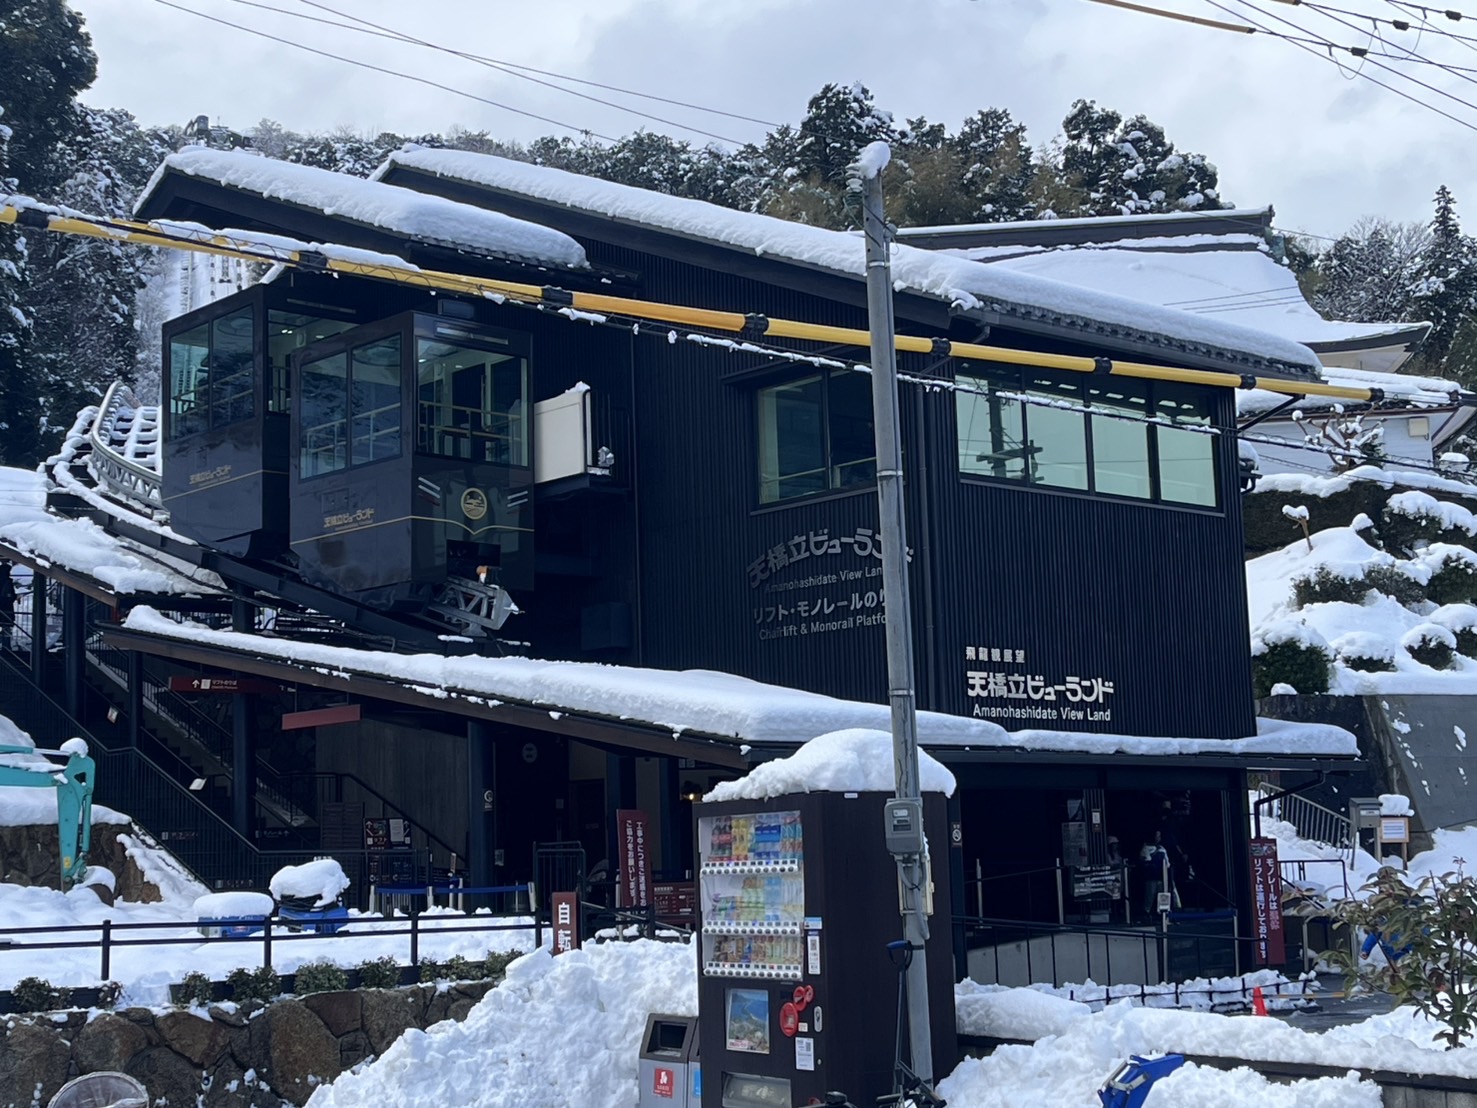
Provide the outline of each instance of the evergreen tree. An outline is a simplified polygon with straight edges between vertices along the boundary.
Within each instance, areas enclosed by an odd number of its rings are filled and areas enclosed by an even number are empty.
[[[1435,211],[1429,230],[1429,241],[1423,256],[1412,311],[1413,316],[1432,322],[1433,328],[1415,361],[1421,371],[1441,373],[1459,328],[1477,301],[1477,252],[1471,239],[1462,233],[1455,211],[1456,200],[1443,183],[1435,194]]]
[[[866,145],[879,140],[897,143],[900,134],[893,125],[891,113],[876,108],[871,91],[858,82],[848,87],[828,83],[809,102],[806,115],[799,128],[798,160],[795,165],[801,176],[821,182],[842,185],[845,181],[847,168]]]
[[[1362,219],[1321,256],[1318,264],[1320,283],[1312,305],[1326,317],[1357,322],[1392,322],[1412,319],[1418,291],[1425,286],[1422,271],[1429,230],[1421,224],[1398,224],[1382,219]]]
[[[0,190],[44,198],[58,182],[57,174],[64,171],[52,153],[78,130],[81,122],[74,97],[95,79],[97,61],[80,17],[61,0],[16,0],[0,10],[0,159]],[[0,458],[10,465],[33,465],[44,453],[40,432],[39,374],[31,356],[34,313],[30,298],[31,259],[36,233],[16,228],[0,232],[0,432]]]
[[[991,222],[1019,221],[1032,218],[1036,212],[1031,192],[1035,169],[1025,126],[1014,121],[1008,111],[992,108],[979,111],[964,122],[951,144],[960,157],[962,171],[958,184],[971,209],[968,219]]]
[[[1119,177],[1127,165],[1115,137],[1123,118],[1114,110],[1097,107],[1096,102],[1078,99],[1072,106],[1063,122],[1065,141],[1060,150],[1060,176],[1063,182],[1079,196],[1075,211],[1057,211],[1060,216],[1116,215],[1124,214],[1120,201],[1121,194]]]

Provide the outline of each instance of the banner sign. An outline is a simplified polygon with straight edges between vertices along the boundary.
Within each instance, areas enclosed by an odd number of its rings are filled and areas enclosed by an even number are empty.
[[[1250,843],[1250,864],[1252,887],[1252,919],[1255,963],[1259,966],[1281,966],[1286,961],[1281,904],[1281,883],[1276,840],[1271,838],[1253,838]]]
[[[557,955],[580,947],[578,894],[574,892],[554,892],[552,896],[553,942],[553,954]]]
[[[643,810],[621,809],[616,812],[617,820],[619,863],[619,879],[617,885],[617,908],[643,907],[651,904],[651,867],[647,844],[648,816]]]

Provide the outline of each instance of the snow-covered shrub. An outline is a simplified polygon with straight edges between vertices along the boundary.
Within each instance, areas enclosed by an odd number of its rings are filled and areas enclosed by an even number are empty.
[[[1395,657],[1394,650],[1387,638],[1371,632],[1356,631],[1340,636],[1331,644],[1338,661],[1348,668],[1365,672],[1391,671],[1395,669]]]
[[[1465,547],[1438,543],[1430,546],[1425,553],[1425,561],[1432,571],[1425,591],[1428,598],[1439,605],[1477,602],[1477,554]]]
[[[511,950],[507,951],[490,951],[484,961],[484,978],[492,980],[499,980],[505,976],[508,965],[514,960],[523,956],[525,952],[521,950]]]
[[[1469,457],[1465,454],[1454,451],[1448,451],[1441,454],[1436,460],[1436,467],[1439,472],[1448,477],[1459,477],[1467,472],[1471,464]]]
[[[295,992],[299,995],[307,995],[313,993],[339,991],[346,988],[348,980],[346,972],[338,966],[328,961],[316,961],[302,966],[296,971],[294,982]]]
[[[400,983],[401,973],[400,967],[393,956],[387,955],[377,959],[361,963],[357,968],[362,988],[396,988]]]
[[[1448,669],[1452,664],[1456,650],[1456,639],[1451,631],[1435,623],[1427,622],[1419,625],[1404,634],[1400,641],[1401,645],[1417,662],[1435,669]]]
[[[1391,597],[1406,608],[1413,608],[1426,602],[1426,586],[1418,579],[1411,575],[1411,563],[1399,562],[1394,564],[1372,565],[1366,570],[1365,581],[1369,587]]]
[[[1347,576],[1325,565],[1321,565],[1313,573],[1296,578],[1292,581],[1295,605],[1300,608],[1317,603],[1344,602],[1358,604],[1362,602],[1369,588],[1363,572],[1356,567],[1349,570],[1355,576]]]
[[[1387,550],[1398,550],[1409,555],[1421,545],[1440,541],[1461,543],[1470,540],[1477,532],[1477,525],[1470,510],[1460,505],[1438,500],[1424,491],[1407,490],[1391,496],[1383,511],[1379,531]]]
[[[232,997],[236,1002],[253,1001],[268,1001],[281,994],[281,977],[270,967],[264,966],[253,970],[241,968],[232,971],[227,978],[227,983],[232,987]]]
[[[423,983],[430,983],[446,978],[446,973],[442,963],[434,959],[422,958],[418,962],[419,981]]]
[[[12,999],[17,1010],[21,1012],[36,1012],[49,1011],[66,1007],[70,1000],[70,990],[54,986],[46,979],[35,977],[27,977],[20,980],[12,989]]]
[[[207,974],[197,971],[191,971],[184,976],[179,984],[171,990],[176,1003],[185,1006],[205,1006],[210,1004],[214,997],[213,983]]]
[[[1300,620],[1281,620],[1258,631],[1252,641],[1254,695],[1259,699],[1268,696],[1275,685],[1284,684],[1303,694],[1325,693],[1328,689],[1331,654],[1328,645],[1316,631]]]
[[[1430,621],[1451,631],[1455,640],[1457,652],[1469,658],[1477,658],[1477,606],[1469,604],[1450,604],[1439,608],[1429,616]]]

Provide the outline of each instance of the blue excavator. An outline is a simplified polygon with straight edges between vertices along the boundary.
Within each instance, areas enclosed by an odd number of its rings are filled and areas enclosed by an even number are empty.
[[[63,890],[80,881],[87,867],[86,856],[90,847],[92,804],[96,763],[89,755],[86,742],[79,738],[68,739],[56,750],[0,744],[0,786],[51,788],[55,789],[60,851],[60,874]]]

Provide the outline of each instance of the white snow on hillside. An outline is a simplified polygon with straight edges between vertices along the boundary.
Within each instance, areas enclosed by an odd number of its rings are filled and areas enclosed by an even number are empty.
[[[773,256],[810,267],[864,277],[864,250],[858,236],[678,197],[485,154],[411,146],[394,154],[373,176],[378,179],[397,166],[464,181],[590,213],[744,251],[757,256]],[[899,244],[892,251],[892,272],[896,288],[947,300],[965,309],[1019,307],[1073,316],[1228,351],[1239,351],[1317,371],[1318,359],[1306,346],[1268,332],[1038,276]]]

